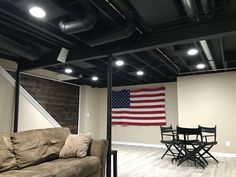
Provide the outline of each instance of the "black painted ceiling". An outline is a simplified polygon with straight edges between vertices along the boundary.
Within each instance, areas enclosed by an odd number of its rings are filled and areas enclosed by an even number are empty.
[[[236,1],[230,0],[201,0],[197,1],[191,0],[151,0],[147,1],[141,0],[39,0],[2,0],[0,3],[0,37],[9,39],[20,45],[22,50],[30,51],[30,56],[23,55],[19,55],[14,48],[5,48],[0,46],[0,57],[15,61],[19,64],[19,69],[22,71],[38,68],[43,68],[60,73],[64,73],[64,69],[68,67],[74,71],[69,75],[79,78],[70,82],[83,85],[84,84],[100,87],[106,86],[107,56],[113,53],[113,61],[121,59],[125,62],[124,66],[118,67],[113,63],[113,86],[175,81],[177,76],[213,72],[224,72],[230,70],[235,70],[236,64]],[[88,12],[92,12],[97,18],[96,24],[89,31],[70,34],[66,34],[61,31],[58,26],[59,22],[66,22],[84,18]],[[115,41],[99,45],[92,47],[89,42],[105,35],[109,35],[126,28],[128,24],[133,24],[136,28],[134,32],[125,39]],[[38,19],[31,16],[28,11],[31,6],[38,6],[43,7],[47,14],[44,19]],[[69,53],[66,63],[60,63],[56,59],[62,47],[69,49]],[[188,14],[183,3],[187,1],[194,2],[194,14]],[[200,42],[205,40],[216,68],[212,67],[212,62]],[[191,48],[195,48],[199,50],[198,54],[194,56],[187,55],[187,51]],[[136,70],[143,70],[145,74],[142,76],[136,76]],[[206,67],[200,70],[195,67],[200,63],[204,63]],[[98,76],[99,80],[95,82],[90,79],[94,75]],[[208,2],[206,6],[200,3]]]

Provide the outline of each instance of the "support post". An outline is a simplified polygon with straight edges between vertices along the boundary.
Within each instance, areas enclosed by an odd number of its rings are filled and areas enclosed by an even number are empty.
[[[19,66],[18,64],[16,72],[15,87],[15,102],[14,117],[14,132],[17,132],[18,130],[18,124],[19,108],[19,99],[20,83],[20,75]]]
[[[111,107],[112,99],[112,56],[111,53],[108,57],[107,68],[107,139],[109,144],[108,147],[107,164],[107,177],[111,177],[111,152],[112,132],[112,105]]]

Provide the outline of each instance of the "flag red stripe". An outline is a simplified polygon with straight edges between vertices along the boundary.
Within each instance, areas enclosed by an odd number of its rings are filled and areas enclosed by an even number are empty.
[[[112,122],[112,125],[126,125],[141,126],[163,126],[167,124],[165,123],[135,123],[121,122]]]
[[[132,111],[120,111],[112,110],[112,113],[117,114],[163,114],[166,112],[164,111],[140,111],[136,112]]]
[[[134,90],[130,90],[130,92],[137,92],[150,91],[158,91],[165,90],[165,87],[159,87],[161,88],[147,89],[142,89]]]
[[[166,118],[164,117],[135,117],[121,116],[114,116],[111,118],[116,119],[130,119],[143,120],[143,119],[146,120],[163,120]]]
[[[166,100],[164,99],[157,99],[153,100],[130,100],[130,103],[145,103],[158,102],[163,102]]]
[[[131,106],[128,108],[164,108],[165,107],[164,103],[163,105],[154,105],[140,106]]]
[[[161,93],[157,94],[146,94],[134,95],[130,95],[130,98],[145,97],[150,97],[161,96],[165,96],[165,93]]]

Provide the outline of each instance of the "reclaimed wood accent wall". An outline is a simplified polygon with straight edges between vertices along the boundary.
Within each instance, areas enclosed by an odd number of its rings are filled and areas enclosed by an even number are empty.
[[[78,131],[78,124],[79,102],[79,93],[80,91],[78,86],[69,85],[67,84],[58,82],[37,77],[22,74],[20,83],[23,88],[37,101],[38,101],[45,110],[63,127],[69,127],[72,133],[77,133]]]

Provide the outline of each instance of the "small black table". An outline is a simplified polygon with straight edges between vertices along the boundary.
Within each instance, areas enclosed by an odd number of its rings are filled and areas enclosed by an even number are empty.
[[[118,176],[117,169],[117,150],[113,150],[112,149],[111,154],[113,157],[113,177],[117,177]]]

